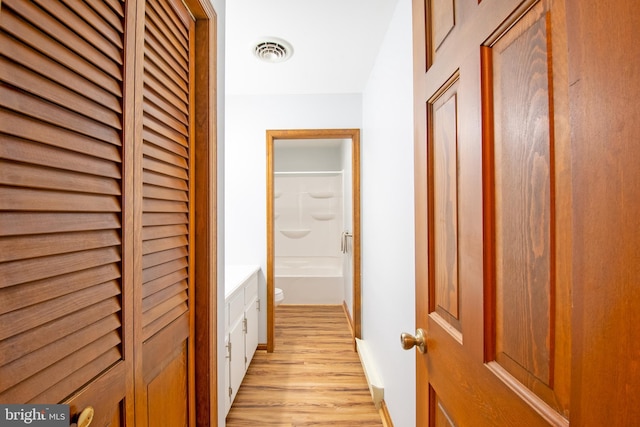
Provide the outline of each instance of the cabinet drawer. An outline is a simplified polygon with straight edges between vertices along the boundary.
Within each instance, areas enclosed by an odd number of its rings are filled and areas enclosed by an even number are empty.
[[[249,305],[257,297],[258,293],[258,276],[256,272],[245,282],[244,303],[245,305]]]
[[[239,318],[242,318],[244,314],[244,294],[243,290],[239,290],[238,292],[233,295],[230,299],[228,303],[228,321],[229,327],[233,327],[233,326]]]

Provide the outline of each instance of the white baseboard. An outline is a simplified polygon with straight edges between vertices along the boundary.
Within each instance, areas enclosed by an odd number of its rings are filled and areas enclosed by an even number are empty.
[[[356,338],[356,346],[365,375],[376,409],[380,409],[380,405],[384,398],[384,387],[373,362],[368,346],[363,340]]]

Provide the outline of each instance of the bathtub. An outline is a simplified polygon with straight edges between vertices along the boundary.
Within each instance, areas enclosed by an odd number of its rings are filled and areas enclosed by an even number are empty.
[[[344,282],[342,268],[342,259],[338,257],[275,257],[275,287],[282,289],[284,294],[284,304],[344,304]]]

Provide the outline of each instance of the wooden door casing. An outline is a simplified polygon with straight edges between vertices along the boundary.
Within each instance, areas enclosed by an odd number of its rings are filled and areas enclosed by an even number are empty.
[[[563,1],[474,1],[414,1],[414,29],[416,212],[416,326],[428,331],[428,355],[417,355],[417,425],[566,425],[569,412],[570,342],[570,267],[570,186],[565,174],[569,167],[566,115],[566,55]]]
[[[573,277],[571,422],[578,426],[593,427],[606,425],[627,426],[638,425],[640,418],[640,386],[638,325],[640,320],[640,264],[637,257],[640,252],[640,145],[638,137],[640,133],[640,46],[637,41],[640,24],[640,11],[635,1],[627,0],[603,3],[566,0],[569,55],[568,63],[570,115],[572,167],[570,172],[573,185]]]

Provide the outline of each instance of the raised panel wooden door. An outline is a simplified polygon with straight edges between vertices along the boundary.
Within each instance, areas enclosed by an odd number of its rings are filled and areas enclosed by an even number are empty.
[[[122,261],[132,253],[125,234],[132,217],[124,208],[132,201],[125,189],[125,172],[132,164],[122,145],[130,138],[128,118],[133,116],[133,104],[126,101],[130,88],[124,86],[125,72],[133,66],[131,21],[135,15],[132,5],[117,1],[100,2],[3,0],[0,6],[0,403],[70,403],[72,417],[87,406],[95,407],[94,425],[122,425],[132,420],[133,378],[132,269]]]
[[[140,263],[136,283],[139,290],[136,343],[140,350],[136,374],[136,426],[186,426],[194,424],[195,418],[193,344],[194,245],[193,114],[193,52],[195,23],[183,3],[176,0],[147,0],[144,5],[144,18],[140,20],[144,56],[140,84],[142,106],[137,124],[141,144],[136,145],[136,172],[138,176],[136,192],[136,219],[140,232],[136,237],[138,246],[136,261]]]
[[[570,370],[570,212],[571,189],[566,172],[570,165],[568,156],[566,59],[564,2],[552,0],[414,0],[414,66],[416,127],[416,294],[417,327],[427,331],[427,353],[417,355],[417,424],[427,426],[528,426],[569,425]]]

